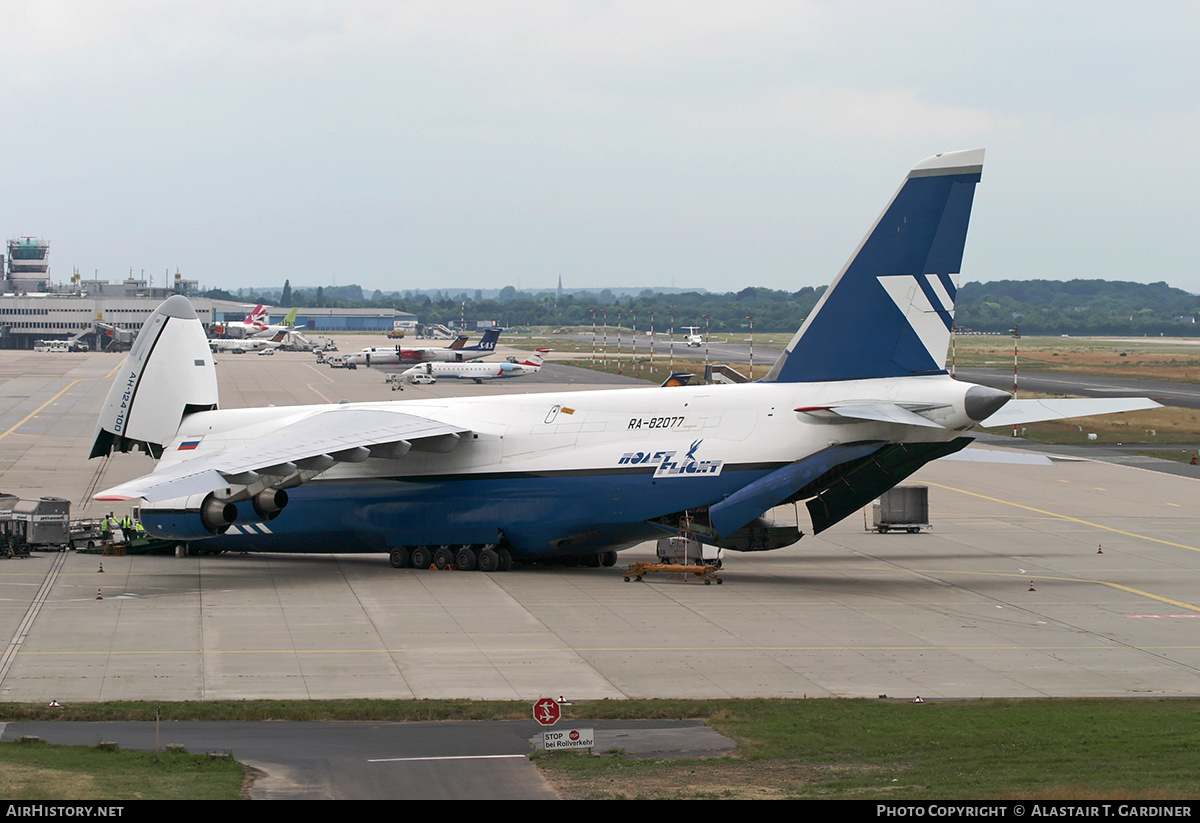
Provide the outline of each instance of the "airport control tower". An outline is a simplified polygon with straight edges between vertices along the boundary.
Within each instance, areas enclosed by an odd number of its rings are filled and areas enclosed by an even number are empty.
[[[9,292],[43,292],[49,290],[48,263],[48,243],[35,237],[20,237],[8,241],[7,247],[8,251],[6,278],[3,290]]]

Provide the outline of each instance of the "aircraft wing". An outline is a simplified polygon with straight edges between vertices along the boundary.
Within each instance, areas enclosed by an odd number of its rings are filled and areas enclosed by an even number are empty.
[[[153,473],[96,494],[97,500],[123,500],[141,497],[151,502],[257,483],[262,479],[281,483],[297,475],[304,481],[340,462],[358,462],[373,457],[401,458],[411,449],[442,452],[453,449],[461,436],[470,430],[400,411],[333,406],[328,409],[252,425],[238,431],[209,436],[189,437],[184,431],[171,445]]]
[[[1046,399],[1018,399],[1009,401],[997,411],[979,423],[981,427],[992,427],[1045,421],[1158,408],[1162,405],[1147,398],[1050,398]]]

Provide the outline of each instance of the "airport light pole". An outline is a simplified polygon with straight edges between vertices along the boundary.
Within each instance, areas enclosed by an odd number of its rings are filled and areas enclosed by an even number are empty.
[[[632,326],[631,371],[638,371],[638,367],[636,357],[637,327],[637,310],[635,308],[631,310],[633,315]]]
[[[621,346],[622,316],[622,311],[619,306],[617,309],[617,344],[616,362],[618,369],[618,374],[623,374],[623,368]]]
[[[674,371],[673,354],[674,344],[674,309],[672,308],[670,312],[669,343],[669,367],[672,374]]]
[[[1013,398],[1016,399],[1018,390],[1018,352],[1019,330],[1019,324],[1016,324],[1012,330],[1014,345],[1014,375]],[[1012,437],[1018,437],[1017,426],[1014,422],[1012,430]]]
[[[951,336],[951,364],[950,375],[952,379],[956,379],[956,335],[957,327],[956,323],[952,323]]]
[[[708,314],[704,314],[705,324],[705,359],[706,373],[710,364],[709,349],[710,325],[710,318]]]
[[[607,321],[607,310],[602,308],[603,324],[603,339],[602,350],[603,364],[606,371],[608,370],[607,353],[607,330],[608,326]]]
[[[748,316],[750,332],[750,345],[749,356],[750,360],[749,365],[749,378],[752,383],[754,380],[754,366],[753,351],[754,341],[753,337],[754,331],[754,316],[752,314]]]

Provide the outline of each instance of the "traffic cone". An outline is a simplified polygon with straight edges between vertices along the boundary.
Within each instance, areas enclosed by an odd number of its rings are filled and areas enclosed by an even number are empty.
[[[1028,591],[1036,591],[1035,586],[1034,588],[1034,583],[1031,579]]]
[[[1103,554],[1102,547],[1102,545],[1098,545],[1097,554]]]
[[[910,702],[914,703],[924,703],[923,699],[918,696],[913,700]]]
[[[99,573],[104,573],[103,565],[102,564],[102,560],[99,565],[98,572]]]
[[[96,600],[103,600],[101,589],[98,586]]]

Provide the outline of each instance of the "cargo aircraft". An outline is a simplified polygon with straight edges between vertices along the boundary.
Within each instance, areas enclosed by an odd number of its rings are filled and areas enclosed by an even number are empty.
[[[800,526],[769,523],[763,515],[781,504],[804,500],[814,534],[829,528],[934,459],[963,450],[971,429],[1155,407],[1148,399],[1015,400],[1006,392],[953,379],[944,368],[973,193],[982,171],[982,149],[930,156],[913,167],[874,225],[764,379],[751,383],[286,407],[219,409],[213,362],[194,310],[183,296],[171,296],[148,319],[107,397],[91,456],[141,448],[159,459],[153,473],[96,494],[97,500],[144,500],[139,516],[150,535],[222,550],[297,552],[388,552],[394,567],[445,565],[496,571],[517,560],[558,558],[611,565],[622,548],[689,528],[705,543],[740,550],[778,549],[800,540]]]

